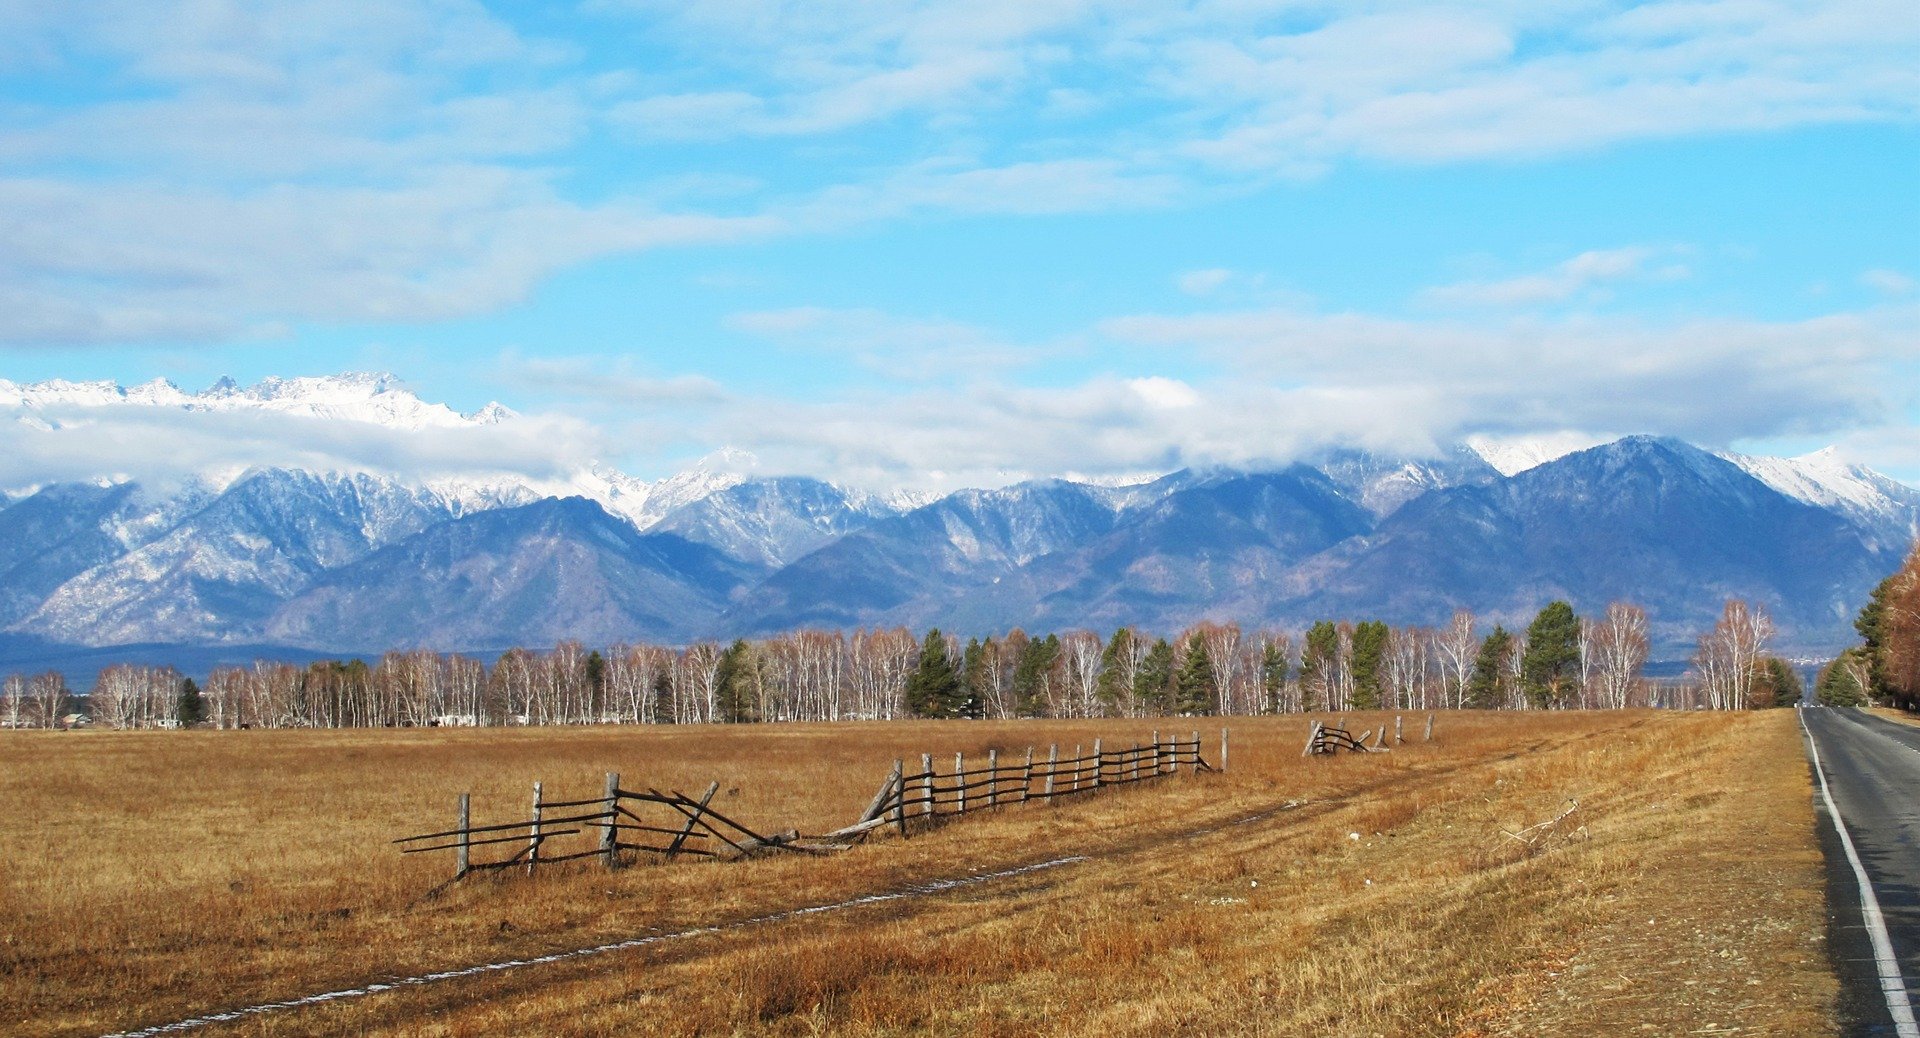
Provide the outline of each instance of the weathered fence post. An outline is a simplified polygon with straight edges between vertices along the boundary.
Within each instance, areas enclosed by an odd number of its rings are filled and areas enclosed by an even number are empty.
[[[936,813],[935,792],[932,757],[930,753],[922,753],[922,789],[925,800],[922,806],[922,815],[930,817]]]
[[[528,876],[532,874],[539,856],[541,838],[542,782],[535,781],[533,785],[533,797],[527,869]]]
[[[1076,744],[1073,758],[1075,762],[1072,784],[1069,792],[1077,792],[1080,787],[1081,773],[1084,763],[1082,750],[1084,744]]]
[[[459,842],[456,852],[456,879],[463,878],[470,870],[470,793],[461,793],[458,802],[458,818]]]
[[[619,773],[607,773],[605,777],[606,823],[600,834],[599,847],[605,866],[610,869],[616,865],[616,844],[618,809]]]
[[[1140,769],[1142,757],[1140,744],[1135,743],[1130,755],[1129,781],[1137,781],[1140,777]]]
[[[1229,755],[1229,730],[1224,727],[1221,729],[1220,772],[1228,771]]]
[[[904,839],[907,833],[905,815],[904,760],[896,759],[893,763],[894,788],[892,814],[899,833]]]
[[[987,803],[990,808],[997,807],[997,789],[999,782],[997,759],[998,753],[997,748],[990,748],[988,752],[988,770]]]
[[[1153,747],[1152,758],[1154,775],[1159,775],[1162,770],[1162,764],[1160,750],[1160,734],[1158,730],[1153,730],[1152,735]]]
[[[954,771],[957,794],[957,813],[965,814],[967,797],[964,763],[964,755],[962,751],[956,751]]]
[[[1046,774],[1045,775],[1043,797],[1049,803],[1053,800],[1056,775],[1058,744],[1050,744]]]
[[[1102,740],[1097,738],[1093,745],[1094,768],[1092,782],[1092,786],[1096,791],[1102,783],[1102,773],[1104,765],[1104,759],[1102,749]]]
[[[1308,756],[1313,753],[1322,731],[1323,723],[1315,719],[1312,725],[1309,736],[1301,756]]]
[[[1031,789],[1033,773],[1033,747],[1029,746],[1026,751],[1020,801],[1025,802],[1031,798]]]
[[[1396,715],[1394,728],[1395,732],[1394,739],[1396,745],[1403,744],[1402,731],[1402,716]]]
[[[1434,724],[1435,715],[1430,713],[1427,719],[1425,727],[1425,733],[1423,741],[1431,741]]]

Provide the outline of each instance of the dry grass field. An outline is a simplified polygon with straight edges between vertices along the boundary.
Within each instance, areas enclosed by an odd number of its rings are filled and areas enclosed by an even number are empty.
[[[715,806],[755,828],[820,831],[853,821],[895,758],[1139,738],[1154,722],[911,723],[744,728],[330,732],[6,733],[0,753],[0,1030],[27,1035],[94,1035],[374,981],[709,925],[704,935],[206,1026],[196,1034],[683,1035],[1103,1034],[1316,1035],[1830,1034],[1835,984],[1823,952],[1823,892],[1807,775],[1791,711],[1737,715],[1622,713],[1440,716],[1435,741],[1377,755],[1303,760],[1304,718],[1236,719],[1231,770],[981,814],[901,840],[890,836],[831,859],[798,858],[480,877],[424,898],[451,870],[448,854],[400,856],[387,840],[450,825],[456,793],[473,791],[476,823],[520,819],[535,778],[555,797],[593,797],[608,769],[635,786],[723,789]],[[911,897],[739,927],[738,920],[1072,856],[1084,860]],[[1531,850],[1501,834],[1558,815],[1571,797],[1580,802],[1563,838]]]

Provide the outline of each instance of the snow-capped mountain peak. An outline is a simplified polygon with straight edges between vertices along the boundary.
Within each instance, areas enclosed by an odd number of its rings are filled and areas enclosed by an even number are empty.
[[[1807,503],[1830,508],[1844,508],[1863,513],[1883,513],[1898,507],[1898,499],[1911,498],[1913,490],[1868,468],[1849,462],[1836,447],[1830,446],[1814,452],[1789,458],[1744,455],[1728,452],[1722,455],[1777,491]]]
[[[1604,440],[1580,432],[1566,431],[1531,436],[1497,437],[1482,435],[1468,436],[1464,442],[1469,448],[1504,476],[1511,476],[1565,456],[1601,444]]]
[[[57,380],[20,384],[0,379],[0,406],[39,416],[46,411],[130,406],[175,408],[206,412],[271,412],[319,419],[361,422],[406,429],[498,423],[515,415],[497,403],[465,416],[442,404],[424,402],[393,375],[385,373],[347,373],[343,375],[287,378],[269,377],[247,388],[224,376],[200,393],[189,394],[167,379],[157,379],[129,388],[107,380],[80,382]]]

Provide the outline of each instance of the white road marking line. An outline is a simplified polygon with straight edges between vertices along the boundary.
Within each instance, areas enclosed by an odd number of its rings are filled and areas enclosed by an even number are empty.
[[[1920,1038],[1920,1025],[1916,1020],[1907,991],[1907,986],[1898,961],[1894,954],[1878,901],[1837,805],[1832,796],[1815,740],[1806,724],[1804,708],[1796,708],[1802,711],[1799,718],[1820,784],[1822,796],[1859,886],[1862,912],[1873,948],[1882,991],[1899,1038]]]

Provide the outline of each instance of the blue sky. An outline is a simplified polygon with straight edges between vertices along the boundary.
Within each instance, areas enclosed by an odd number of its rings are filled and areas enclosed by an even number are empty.
[[[442,0],[258,4],[0,3],[0,377],[179,381],[391,369],[428,399],[567,417],[591,432],[566,442],[648,477],[726,444],[753,450],[767,467],[878,485],[978,485],[1038,474],[1115,475],[1193,464],[1278,462],[1332,444],[1420,452],[1468,435],[1665,433],[1738,449],[1788,453],[1828,444],[1911,481],[1920,470],[1920,16],[1909,1],[1572,3],[848,3],[484,4]]]

